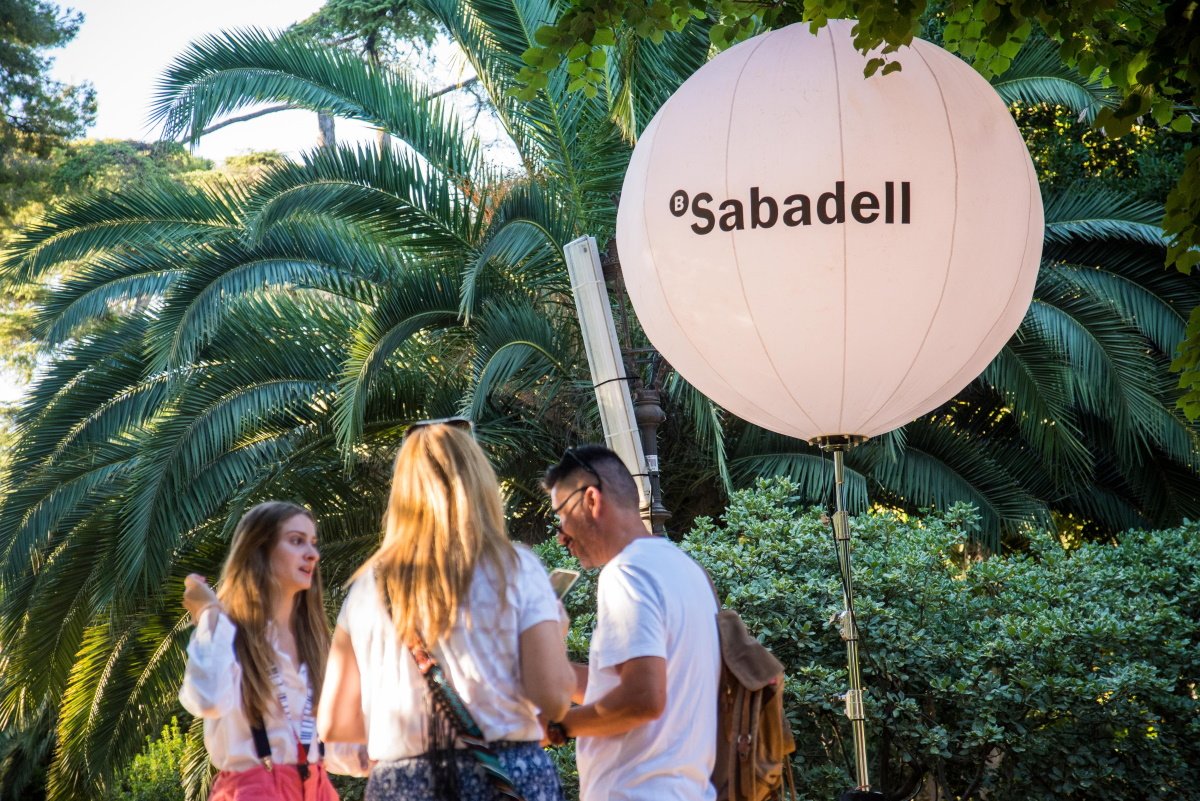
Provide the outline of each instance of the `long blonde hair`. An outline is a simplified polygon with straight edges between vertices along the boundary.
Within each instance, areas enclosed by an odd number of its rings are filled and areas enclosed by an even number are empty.
[[[468,432],[443,424],[422,426],[411,431],[396,455],[388,507],[384,521],[385,533],[381,546],[361,569],[375,571],[401,643],[409,644],[418,635],[430,649],[450,630],[465,604],[479,559],[495,567],[495,573],[503,581],[516,562],[516,551],[508,539],[498,482],[488,459]],[[502,603],[506,593],[499,591]]]
[[[309,509],[289,502],[269,501],[255,506],[245,513],[237,525],[228,555],[222,568],[218,597],[226,613],[237,626],[234,649],[242,670],[242,698],[246,716],[252,725],[262,723],[265,710],[278,706],[276,688],[270,674],[277,657],[267,635],[267,626],[280,590],[271,570],[271,555],[280,538],[282,524],[299,514],[315,521]],[[291,620],[299,659],[306,667],[315,702],[321,688],[330,639],[330,634],[323,604],[322,582],[318,563],[314,569],[311,587],[297,594]]]

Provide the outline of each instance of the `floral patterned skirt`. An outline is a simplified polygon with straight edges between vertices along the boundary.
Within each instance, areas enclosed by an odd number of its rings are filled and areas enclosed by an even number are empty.
[[[558,776],[547,754],[536,742],[497,744],[496,751],[500,763],[526,801],[564,801]],[[436,799],[429,757],[419,756],[402,760],[378,762],[372,767],[363,801],[422,801]],[[461,801],[495,801],[496,795],[491,783],[473,755],[465,750],[456,754],[459,797]]]

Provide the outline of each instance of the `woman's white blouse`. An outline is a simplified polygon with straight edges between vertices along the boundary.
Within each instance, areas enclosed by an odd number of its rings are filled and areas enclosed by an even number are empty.
[[[242,670],[234,650],[235,623],[213,605],[202,612],[187,649],[187,664],[179,699],[186,710],[204,720],[204,740],[209,757],[219,770],[238,772],[260,765],[241,697]],[[290,726],[276,703],[264,713],[264,725],[271,748],[271,757],[275,764],[294,764],[298,762],[297,738],[292,729],[299,731],[309,685],[306,665],[297,666],[272,640],[291,718]],[[324,764],[330,772],[365,775],[366,764],[360,765],[358,746],[327,744]],[[314,724],[312,741],[308,745],[308,759],[312,764],[321,761]]]
[[[505,581],[480,565],[472,581],[467,604],[449,634],[432,652],[488,740],[539,741],[542,736],[535,705],[525,697],[521,684],[518,640],[521,633],[540,622],[559,619],[558,603],[543,565],[529,549],[517,545],[518,570]],[[366,571],[354,581],[338,618],[338,626],[349,634],[361,679],[362,704],[370,760],[394,760],[418,755],[428,751],[426,685],[408,649],[397,641],[394,625],[383,603],[373,571]],[[497,587],[504,588],[508,604],[501,604]]]

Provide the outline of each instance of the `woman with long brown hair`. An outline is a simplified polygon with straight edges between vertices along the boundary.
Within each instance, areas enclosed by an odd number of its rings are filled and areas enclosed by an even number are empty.
[[[556,721],[565,713],[575,681],[563,644],[565,618],[543,567],[533,552],[508,540],[498,482],[492,468],[461,419],[414,424],[396,456],[382,544],[356,575],[335,628],[317,727],[326,740],[366,743],[372,764],[366,801],[439,799],[561,801],[562,794],[554,767],[539,744],[543,731],[537,716]]]
[[[306,508],[292,503],[272,500],[249,509],[237,525],[216,593],[200,575],[186,577],[183,603],[197,625],[187,649],[187,665],[179,699],[189,712],[204,719],[204,740],[210,758],[219,771],[209,801],[336,801],[337,795],[326,776],[322,748],[315,734],[315,696],[323,679],[330,638],[323,602],[315,519]]]

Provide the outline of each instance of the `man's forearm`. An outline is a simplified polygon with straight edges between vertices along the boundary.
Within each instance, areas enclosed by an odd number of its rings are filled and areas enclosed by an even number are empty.
[[[637,674],[646,675],[638,668],[646,668],[649,664],[635,666],[624,680],[604,696],[592,703],[573,707],[568,711],[562,722],[568,736],[609,736],[622,734],[661,716],[665,705],[665,680],[646,682]],[[663,660],[634,660],[635,663],[657,663]],[[664,663],[660,666],[655,664],[656,672],[666,672]],[[631,663],[621,666],[622,671]]]
[[[623,734],[651,720],[655,719],[659,716],[638,707],[606,705],[603,699],[596,703],[572,707],[562,721],[563,728],[570,737],[590,736],[611,736]]]

